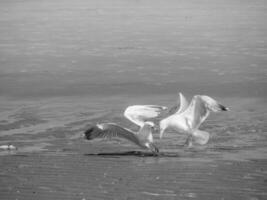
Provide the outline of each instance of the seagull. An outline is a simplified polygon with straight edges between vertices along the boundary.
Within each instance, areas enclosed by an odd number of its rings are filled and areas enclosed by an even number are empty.
[[[134,132],[128,129],[113,123],[102,123],[92,127],[88,129],[85,133],[85,139],[91,140],[95,138],[116,137],[120,137],[128,140],[134,143],[142,148],[151,150],[156,156],[160,152],[153,142],[153,138],[152,131],[155,126],[154,122],[148,120],[156,118],[160,115],[162,111],[168,108],[164,106],[152,105],[134,105],[126,108],[124,112],[124,116],[130,121],[137,125],[140,128],[138,132]]]
[[[90,128],[85,132],[85,137],[87,140],[91,140],[97,138],[103,138],[120,137],[132,142],[140,147],[144,149],[148,149],[152,151],[154,155],[158,155],[159,151],[157,147],[153,144],[153,141],[152,130],[154,126],[154,123],[147,121],[148,122],[144,122],[144,124],[137,133],[113,123],[105,123],[97,124],[97,125]]]
[[[209,133],[205,131],[199,130],[200,125],[204,122],[211,112],[227,111],[229,109],[216,101],[212,98],[208,96],[202,95],[195,95],[188,107],[187,101],[184,96],[180,92],[180,99],[185,98],[181,102],[182,107],[175,113],[165,118],[160,121],[160,138],[162,138],[164,131],[168,128],[174,129],[179,132],[185,133],[189,135],[186,142],[187,146],[192,146],[192,140],[197,143],[203,145],[207,143],[209,139]]]

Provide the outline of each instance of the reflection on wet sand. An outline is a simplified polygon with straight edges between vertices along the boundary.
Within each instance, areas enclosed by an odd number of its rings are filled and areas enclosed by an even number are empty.
[[[157,155],[154,154],[149,152],[133,151],[128,151],[126,152],[120,152],[104,153],[88,154],[84,154],[87,156],[119,156],[117,157],[124,156],[129,156],[146,157],[179,157],[179,155],[174,153],[160,153]]]

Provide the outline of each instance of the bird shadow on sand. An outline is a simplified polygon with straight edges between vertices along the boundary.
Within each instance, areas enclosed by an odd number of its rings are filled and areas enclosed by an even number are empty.
[[[104,157],[123,156],[127,156],[144,157],[178,157],[180,156],[176,153],[170,152],[161,152],[157,154],[152,153],[150,152],[134,151],[129,151],[125,152],[113,152],[103,153],[87,154],[83,154],[86,156],[100,156]]]

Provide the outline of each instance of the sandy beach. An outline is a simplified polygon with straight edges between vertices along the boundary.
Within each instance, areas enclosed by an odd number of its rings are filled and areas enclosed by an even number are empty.
[[[267,4],[262,0],[254,2],[233,0],[177,1],[146,0],[142,1],[104,0],[53,1],[13,0],[15,1],[0,1],[0,145],[12,144],[17,147],[16,151],[0,149],[0,200],[70,199],[79,200],[110,199],[123,200],[146,199],[174,200],[178,199],[223,200],[262,200],[267,198],[267,106],[266,59],[267,45],[266,14]],[[90,125],[100,122],[113,122],[136,131],[136,126],[123,117],[123,111],[127,106],[135,104],[157,104],[170,107],[178,103],[178,92],[183,92],[189,100],[196,94],[205,94],[211,96],[231,109],[227,112],[213,114],[202,124],[201,128],[211,133],[211,139],[207,145],[188,148],[182,146],[187,136],[170,131],[160,141],[158,132],[154,132],[155,142],[160,149],[160,156],[156,157],[149,152],[121,139],[87,141],[83,137],[83,133]]]

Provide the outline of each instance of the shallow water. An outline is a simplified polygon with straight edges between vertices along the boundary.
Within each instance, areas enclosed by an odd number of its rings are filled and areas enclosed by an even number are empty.
[[[180,199],[240,199],[257,200],[266,198],[267,162],[267,127],[266,74],[267,32],[265,22],[267,6],[265,2],[205,0],[201,2],[193,0],[187,1],[103,1],[68,0],[58,1],[23,1],[0,1],[0,145],[11,143],[19,149],[15,151],[0,151],[0,197],[7,199]],[[136,130],[135,126],[123,118],[122,112],[130,104],[157,104],[171,106],[177,103],[178,91],[184,93],[189,100],[195,94],[208,94],[230,108],[229,112],[212,114],[201,127],[212,134],[208,144],[204,146],[195,146],[189,149],[183,147],[185,136],[169,131],[160,142],[157,133],[153,135],[162,153],[158,158],[121,139],[86,141],[82,138],[82,132],[92,124],[99,122],[114,122],[126,127]]]

